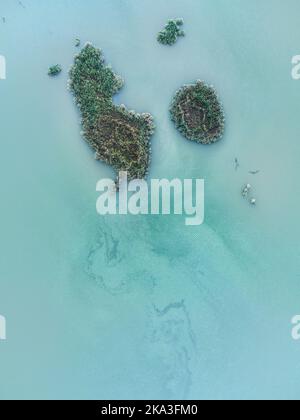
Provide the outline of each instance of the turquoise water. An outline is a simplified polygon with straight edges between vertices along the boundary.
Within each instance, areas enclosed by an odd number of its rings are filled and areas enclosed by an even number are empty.
[[[0,342],[0,398],[86,398],[99,399],[180,398],[195,399],[299,398],[299,377],[300,343],[291,339],[291,318],[300,311],[299,215],[300,203],[297,181],[300,147],[299,101],[300,83],[291,79],[291,57],[300,53],[299,1],[295,0],[184,0],[23,0],[24,8],[16,0],[0,0],[0,16],[6,16],[6,23],[0,23],[0,53],[7,59],[7,80],[0,81],[1,127],[0,313],[7,318],[7,341]],[[111,169],[93,159],[93,154],[80,137],[79,115],[66,88],[67,72],[76,50],[74,43],[77,37],[101,47],[107,60],[127,83],[115,100],[139,112],[151,112],[158,126],[153,141],[153,159],[150,176],[154,178],[204,178],[206,183],[206,220],[203,226],[188,228],[179,217],[99,217],[95,211],[97,179],[113,175]],[[172,95],[181,85],[199,78],[214,84],[222,99],[227,117],[226,134],[223,141],[211,147],[204,147],[187,142],[177,133],[169,119],[168,108]],[[155,42],[156,33],[173,17],[184,17],[187,36],[170,49]],[[252,183],[258,202],[256,209],[250,208],[240,195],[241,187],[248,182]],[[49,65],[61,63],[65,72],[56,80],[46,76]],[[234,168],[235,156],[242,166],[236,172]],[[248,175],[248,170],[261,170],[257,176]]]

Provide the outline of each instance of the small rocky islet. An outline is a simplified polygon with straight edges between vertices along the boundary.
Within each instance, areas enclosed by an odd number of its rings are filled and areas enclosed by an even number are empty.
[[[179,132],[189,140],[206,145],[214,143],[220,140],[224,132],[225,124],[225,120],[223,108],[213,87],[198,79],[196,83],[184,86],[177,91],[173,99],[170,110],[171,118]]]
[[[122,88],[124,83],[122,79],[114,73],[112,69],[106,65],[101,51],[88,42],[75,58],[75,62],[70,71],[69,87],[81,112],[84,138],[94,150],[96,159],[103,161],[113,167],[117,174],[122,171],[127,171],[129,179],[144,179],[147,175],[150,162],[151,147],[150,140],[155,128],[152,116],[148,113],[139,114],[133,111],[129,111],[124,105],[118,106],[113,103],[113,97]]]
[[[152,116],[148,113],[139,114],[134,111],[129,111],[124,104],[119,106],[113,103],[113,97],[123,87],[124,81],[106,64],[100,49],[94,47],[91,43],[87,43],[79,54],[75,56],[74,63],[70,71],[69,89],[73,94],[82,116],[83,137],[95,152],[95,158],[104,162],[111,166],[117,172],[128,172],[128,179],[142,179],[147,176],[151,158],[151,147],[150,140],[155,128]],[[196,83],[184,86],[177,91],[170,107],[171,118],[179,132],[189,140],[203,144],[211,144],[219,141],[224,132],[225,119],[223,109],[214,88],[199,80]],[[180,27],[183,23],[183,19],[169,21],[164,31],[160,32],[159,37],[161,42],[171,45],[181,36]],[[58,75],[62,70],[60,65],[50,67],[48,74],[52,76]],[[75,47],[80,46],[80,41],[77,37]]]

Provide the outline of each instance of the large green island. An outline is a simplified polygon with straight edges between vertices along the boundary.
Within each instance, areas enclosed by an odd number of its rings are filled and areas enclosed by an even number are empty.
[[[211,144],[220,140],[224,132],[225,119],[222,106],[213,87],[206,84],[199,80],[195,84],[183,86],[176,94],[173,100],[170,110],[172,119],[177,129],[189,140],[204,144]]]
[[[154,131],[153,117],[149,113],[140,114],[127,110],[124,105],[118,106],[113,103],[113,97],[122,87],[124,83],[122,79],[113,72],[111,68],[106,65],[100,50],[88,43],[76,57],[70,72],[69,88],[73,93],[82,115],[83,134],[86,141],[95,151],[95,157],[113,167],[117,174],[122,171],[127,171],[129,179],[141,179],[147,176],[150,160],[151,149],[150,144],[150,139]]]

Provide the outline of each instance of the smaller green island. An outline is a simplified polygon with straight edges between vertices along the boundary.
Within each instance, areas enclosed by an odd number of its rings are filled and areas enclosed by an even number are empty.
[[[118,93],[125,82],[106,64],[101,50],[96,48],[88,42],[76,57],[70,73],[69,87],[82,114],[83,137],[95,152],[95,158],[104,162],[112,167],[118,173],[123,171],[128,173],[128,179],[142,179],[147,176],[151,157],[151,147],[150,140],[154,132],[154,122],[152,116],[148,113],[138,113],[129,110],[123,105],[114,105],[113,100],[114,95]]]
[[[61,66],[57,64],[58,65],[51,66],[48,71],[48,75],[54,77],[52,76],[56,76],[58,75],[62,72],[62,68]]]
[[[213,86],[208,85],[202,81],[198,80],[195,84],[186,85],[177,91],[170,108],[171,117],[178,131],[189,140],[206,145],[214,143],[221,139],[224,132],[225,124],[225,119],[223,109],[216,92]]]
[[[183,19],[171,19],[173,20],[169,20],[164,29],[158,33],[157,39],[159,43],[170,46],[174,45],[177,41],[178,37],[182,37],[185,36],[185,32],[181,29],[181,27],[184,23]]]

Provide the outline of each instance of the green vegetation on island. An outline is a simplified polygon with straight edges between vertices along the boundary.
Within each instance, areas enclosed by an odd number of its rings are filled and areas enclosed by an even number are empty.
[[[243,188],[242,190],[242,194],[243,198],[248,200],[249,204],[253,205],[251,206],[256,206],[257,202],[256,198],[250,196],[252,190],[252,186],[250,184],[246,184]]]
[[[178,38],[178,37],[182,37],[185,36],[185,32],[181,29],[181,27],[184,23],[183,19],[172,19],[174,20],[169,20],[165,27],[162,31],[160,31],[157,37],[158,42],[164,45],[167,45],[171,46],[175,44]]]
[[[62,68],[61,66],[57,64],[58,65],[51,66],[48,71],[48,75],[51,76],[56,76],[62,72]]]
[[[116,172],[127,171],[129,179],[141,179],[146,177],[150,161],[150,139],[154,131],[153,117],[149,113],[138,114],[133,111],[128,111],[124,105],[118,106],[113,104],[113,97],[122,87],[124,83],[122,79],[114,73],[112,69],[106,65],[101,51],[90,44],[87,44],[75,58],[75,62],[70,71],[69,87],[75,96],[75,100],[80,109],[82,116],[83,135],[88,144],[94,149],[96,158],[112,166]]]
[[[177,129],[189,140],[204,144],[211,144],[217,142],[222,136],[224,132],[225,122],[224,113],[214,88],[199,80],[195,84],[183,86],[176,94],[174,98],[170,109],[171,117],[174,122]]]

